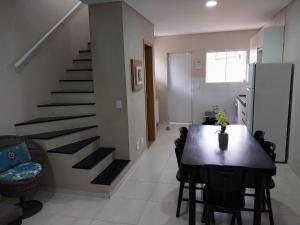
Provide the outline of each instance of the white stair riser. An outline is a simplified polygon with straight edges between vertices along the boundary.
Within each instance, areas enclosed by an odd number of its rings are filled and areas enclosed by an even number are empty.
[[[95,178],[110,165],[113,161],[113,154],[110,154],[91,169],[73,169],[76,170],[76,174],[77,174],[79,179],[87,179],[87,182],[90,182]]]
[[[63,178],[71,177],[74,179],[78,180],[83,183],[89,183],[95,178],[105,169],[112,163],[113,159],[113,154],[110,154],[91,169],[80,169],[72,168],[73,165],[72,165],[70,160],[66,162],[64,157],[56,156],[52,154],[48,154],[49,161],[56,177],[56,181],[57,179],[59,180],[61,184],[59,185],[64,186],[62,183],[66,180]]]
[[[95,105],[77,105],[75,106],[67,106],[39,107],[38,109],[38,113],[40,117],[46,117],[65,116],[71,116],[82,115],[95,114],[96,112]]]
[[[56,121],[41,123],[32,124],[19,126],[16,127],[17,133],[17,134],[21,136],[24,135],[29,135],[39,133],[43,133],[55,131],[60,130],[76,128],[80,127],[89,126],[95,125],[96,121],[96,116],[91,116],[93,117],[88,117],[73,119],[64,120]]]
[[[89,182],[81,182],[86,180],[85,178],[81,179],[74,179],[74,174],[69,168],[67,172],[65,167],[56,167],[51,170],[47,170],[48,173],[46,173],[42,182],[42,186],[46,187],[46,191],[47,190],[53,191],[58,189],[66,193],[83,194],[87,194],[93,196],[108,198],[112,197],[113,195],[119,188],[122,183],[130,173],[130,163],[123,170],[115,179],[111,185],[106,185],[92,184]],[[65,176],[64,177],[64,173],[68,174],[72,174],[69,176]],[[61,171],[65,171],[62,174]]]
[[[76,142],[90,138],[97,135],[97,128],[98,127],[94,128],[78,132],[67,135],[62,136],[48,140],[39,140],[35,139],[34,141],[38,143],[47,150],[49,150],[62,146]]]
[[[62,103],[86,103],[95,102],[95,97],[94,93],[65,93],[61,94],[61,93],[59,94],[52,94],[52,96],[53,102]]]
[[[95,141],[85,147],[79,151],[77,153],[73,154],[72,161],[73,165],[74,165],[82,160],[95,151],[100,147],[100,141],[99,139]]]
[[[71,167],[95,151],[99,148],[100,143],[99,139],[91,143],[80,150],[74,154],[70,154],[52,153],[48,153],[48,156],[52,158],[54,162],[56,160],[66,163],[66,166]]]
[[[76,69],[85,68],[92,68],[92,61],[76,61],[74,62],[73,63],[72,68]]]
[[[94,89],[93,82],[87,81],[78,81],[74,82],[60,82],[60,90],[65,91],[93,91]]]
[[[66,75],[67,79],[74,80],[83,80],[92,79],[93,75],[93,71],[67,71],[67,74]]]
[[[45,176],[42,181],[41,185],[45,187],[47,191],[48,190],[53,191],[58,189],[63,192],[70,193],[74,192],[74,194],[82,194],[94,196],[95,195],[102,198],[104,197],[106,198],[110,196],[110,189],[108,185],[96,185],[90,183],[89,177],[83,177],[74,172],[74,169],[67,169],[63,166],[58,168],[52,168],[46,172]]]
[[[80,52],[78,56],[79,56],[79,59],[92,58],[92,53],[90,52]]]
[[[112,153],[110,154],[99,163],[91,169],[90,174],[90,180],[92,181],[94,179],[103,171],[113,162],[114,158],[114,154]]]

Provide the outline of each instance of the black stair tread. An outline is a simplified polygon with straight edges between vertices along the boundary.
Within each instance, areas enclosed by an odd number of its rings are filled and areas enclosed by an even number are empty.
[[[44,117],[38,118],[24,122],[16,124],[14,125],[17,126],[28,125],[33,124],[42,123],[58,121],[64,120],[75,119],[89,117],[97,116],[94,114],[89,114],[87,115],[70,116],[48,117]]]
[[[51,94],[91,94],[95,92],[93,91],[54,91],[56,92],[51,92]]]
[[[105,185],[110,185],[114,180],[122,171],[127,165],[130,161],[128,160],[115,160],[102,172],[91,182],[92,184]]]
[[[48,140],[59,137],[75,133],[91,129],[99,127],[96,125],[92,126],[82,127],[78,128],[70,129],[56,131],[44,133],[30,135],[26,136],[27,138],[31,139],[44,140]]]
[[[83,50],[79,50],[79,53],[84,53],[91,52],[91,50],[89,49],[85,49]]]
[[[90,58],[83,58],[81,59],[74,59],[73,62],[80,62],[85,61],[89,61],[89,62],[93,60]]]
[[[68,69],[65,71],[70,72],[74,72],[87,71],[93,71],[93,69],[89,68],[81,68],[79,69]]]
[[[82,149],[88,145],[92,143],[100,138],[99,136],[95,136],[95,137],[90,138],[73,143],[66,145],[53,149],[47,151],[47,152],[52,153],[69,154],[74,154]]]
[[[91,79],[88,79],[84,80],[59,80],[59,82],[93,82],[93,80]]]
[[[68,106],[86,106],[95,105],[95,103],[50,103],[48,104],[38,105],[38,107],[53,107]]]
[[[115,150],[114,148],[100,148],[94,152],[75,165],[74,164],[73,168],[80,169],[90,169],[92,168]]]

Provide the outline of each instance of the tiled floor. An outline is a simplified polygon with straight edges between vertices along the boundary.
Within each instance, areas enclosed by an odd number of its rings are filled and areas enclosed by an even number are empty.
[[[182,206],[182,213],[180,218],[175,218],[177,196],[178,192],[178,183],[175,178],[177,167],[174,151],[173,142],[178,135],[178,126],[172,125],[170,131],[166,131],[164,126],[160,127],[157,140],[143,155],[127,179],[116,194],[110,199],[104,199],[92,197],[58,193],[54,194],[43,192],[38,193],[38,198],[43,200],[44,204],[44,208],[41,213],[31,218],[24,221],[24,225],[128,225],[132,224],[139,225],[179,225],[188,224],[188,216],[186,204]],[[277,225],[300,225],[300,181],[290,169],[288,165],[278,165],[278,173],[275,179],[277,187],[272,193],[273,208],[275,220]],[[216,224],[230,224],[228,215],[220,214],[216,214]],[[252,213],[243,213],[243,224],[247,225],[252,224]],[[197,208],[197,224],[201,224],[200,220],[202,208],[199,204]],[[263,224],[269,225],[267,214],[263,214]],[[250,200],[246,204],[252,204]]]

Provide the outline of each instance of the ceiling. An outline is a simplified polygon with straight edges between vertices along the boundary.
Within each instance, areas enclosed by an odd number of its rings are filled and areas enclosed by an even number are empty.
[[[261,27],[278,12],[293,0],[218,0],[218,5],[213,8],[206,8],[205,4],[206,0],[123,0],[126,2],[140,13],[155,25],[155,36],[164,36],[185,34],[241,30],[256,29]],[[83,2],[89,3],[108,2],[111,0],[83,0]]]

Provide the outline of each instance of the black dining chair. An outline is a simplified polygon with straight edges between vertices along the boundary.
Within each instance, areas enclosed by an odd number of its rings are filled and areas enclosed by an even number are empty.
[[[187,173],[182,169],[181,160],[183,152],[184,147],[185,139],[181,138],[177,138],[175,141],[175,150],[176,158],[178,166],[178,170],[176,174],[176,178],[180,183],[178,198],[178,202],[177,206],[176,217],[178,217],[180,216],[180,212],[181,206],[182,201],[189,201],[189,199],[185,198],[183,198],[183,193],[184,189],[188,189],[189,187],[184,185],[187,183],[189,183],[189,178]],[[202,184],[203,186],[203,181],[200,176],[196,179],[196,183],[198,184]],[[196,187],[196,190],[200,190],[203,191],[203,187]],[[196,203],[203,203],[203,201],[197,200]]]
[[[267,178],[265,188],[265,201],[267,205],[267,209],[269,216],[270,225],[274,225],[273,211],[272,208],[271,197],[270,190],[275,188],[275,183],[272,177],[268,177],[270,178]],[[263,148],[268,155],[275,164],[276,159],[276,155],[275,151],[276,149],[276,145],[273,143],[269,141],[262,141],[261,144]]]
[[[276,150],[276,146],[273,142],[267,141],[263,141],[260,143],[263,148],[268,155],[274,163],[276,160],[276,155],[277,157],[275,150]]]
[[[242,225],[242,221],[241,212],[245,206],[245,202],[244,198],[245,194],[245,179],[246,171],[243,167],[239,167],[221,166],[213,165],[205,168],[206,169],[205,176],[206,184],[204,190],[204,221],[206,225],[209,225],[212,220],[214,212],[231,213],[232,215],[231,225],[234,225],[236,220],[237,220],[238,225]]]
[[[185,143],[187,137],[188,131],[189,130],[185,127],[181,127],[179,130],[180,135],[179,138],[180,138],[185,141],[183,142]]]
[[[263,141],[264,141],[265,132],[260,130],[258,130],[254,133],[254,137],[259,143]]]
[[[263,206],[263,210],[268,212],[270,225],[274,225],[274,221],[273,214],[271,198],[270,190],[275,188],[275,183],[272,177],[268,177],[265,184],[265,189]],[[276,159],[276,154],[275,149],[276,151],[276,145],[273,143],[264,139],[265,132],[259,130],[254,133],[255,138],[260,144],[264,150],[273,162],[275,163]],[[255,185],[251,184],[246,187],[254,190],[254,186]],[[248,196],[254,196],[254,194],[245,194]],[[266,206],[267,204],[267,208],[266,210]]]

